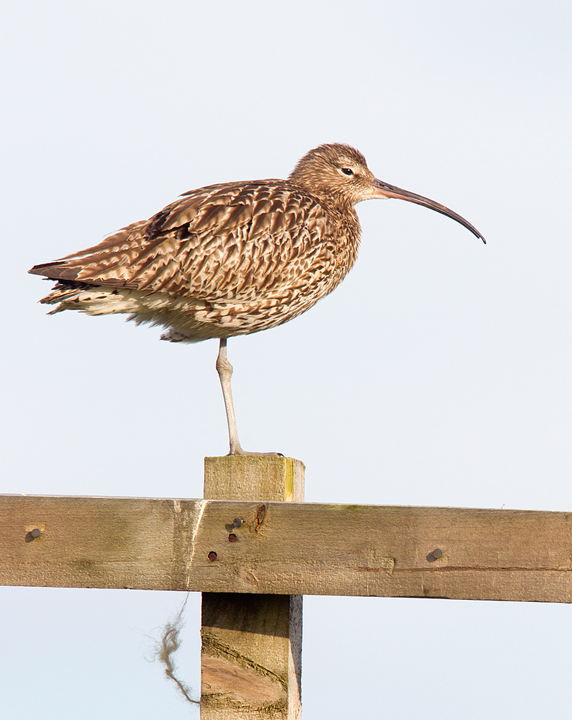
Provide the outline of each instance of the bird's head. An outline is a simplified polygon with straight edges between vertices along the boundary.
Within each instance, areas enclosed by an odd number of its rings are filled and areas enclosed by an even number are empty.
[[[461,224],[485,242],[484,238],[478,230],[458,214],[443,205],[427,198],[378,180],[369,169],[363,155],[351,146],[336,143],[322,145],[308,152],[297,164],[289,178],[291,182],[304,188],[322,200],[344,207],[351,207],[361,201],[372,199],[396,198],[418,204],[450,217]]]
[[[310,151],[298,162],[290,177],[290,181],[308,190],[319,198],[330,199],[340,204],[353,206],[358,202],[375,197],[372,193],[375,178],[367,166],[366,160],[360,152],[350,146],[342,144],[324,144]]]

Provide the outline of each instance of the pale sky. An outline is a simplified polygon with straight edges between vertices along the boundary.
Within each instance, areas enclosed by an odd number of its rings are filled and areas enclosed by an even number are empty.
[[[566,2],[442,1],[358,2],[217,2],[108,0],[96,3],[22,1],[4,9],[0,32],[2,117],[3,307],[1,493],[201,497],[203,456],[228,452],[224,411],[215,368],[216,341],[189,347],[160,342],[158,329],[137,327],[119,317],[91,318],[67,312],[51,318],[37,302],[50,286],[25,272],[32,266],[95,244],[112,231],[153,214],[186,190],[220,181],[287,176],[302,154],[321,142],[347,142],[361,150],[378,178],[444,203],[474,224],[488,238],[486,246],[449,218],[398,200],[358,205],[363,231],[359,262],[340,288],[305,315],[280,328],[228,342],[239,428],[245,448],[281,452],[305,462],[307,501],[572,511],[572,382],[570,168],[572,164],[572,6]],[[568,606],[508,603],[309,597],[304,599],[303,716],[315,720],[358,717],[437,720],[566,718],[570,715],[572,616]],[[13,719],[187,718],[191,713],[150,659],[153,636],[185,600],[182,593],[0,588],[0,717]],[[190,596],[179,667],[188,684],[199,688],[199,595]]]

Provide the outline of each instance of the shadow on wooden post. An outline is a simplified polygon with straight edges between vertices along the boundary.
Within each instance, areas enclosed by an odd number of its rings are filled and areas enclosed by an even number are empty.
[[[202,593],[201,720],[232,720],[239,718],[274,720],[298,720],[301,716],[302,596],[217,593]],[[225,457],[205,458],[204,498],[209,499],[260,500],[260,532],[264,532],[265,501],[289,501],[302,502],[304,498],[304,466],[299,460],[281,457],[245,456]],[[229,523],[220,531],[228,535],[228,542],[240,542],[240,518],[229,518]]]

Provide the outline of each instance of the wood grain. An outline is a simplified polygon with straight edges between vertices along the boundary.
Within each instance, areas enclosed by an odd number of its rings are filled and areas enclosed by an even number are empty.
[[[319,594],[562,602],[572,602],[572,514],[560,512],[312,504],[285,502],[9,496],[0,496],[0,585],[125,588],[268,594]],[[244,522],[235,531],[237,542],[230,542],[228,527],[236,517]],[[41,535],[27,542],[26,537],[36,528]],[[435,560],[433,551],[440,550],[443,555]],[[207,559],[215,551],[216,561]]]
[[[302,596],[285,594],[248,594],[210,592],[202,594],[201,655],[201,720],[299,720],[301,711]],[[304,466],[300,461],[282,457],[251,456],[205,458],[204,498],[256,500],[257,513],[254,519],[255,532],[261,528],[266,512],[261,510],[267,500],[285,501],[304,500]],[[224,524],[223,548],[240,543],[243,517],[239,514]]]

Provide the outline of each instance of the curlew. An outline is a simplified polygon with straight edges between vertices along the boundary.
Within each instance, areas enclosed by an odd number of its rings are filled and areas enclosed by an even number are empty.
[[[193,343],[216,337],[220,342],[216,366],[221,383],[226,412],[231,455],[246,454],[239,442],[231,391],[232,367],[227,358],[227,338],[266,330],[284,323],[303,313],[338,286],[356,261],[360,238],[360,227],[354,205],[368,199],[397,198],[418,204],[453,218],[484,242],[483,236],[460,215],[429,199],[378,180],[371,173],[362,154],[348,145],[327,143],[310,151],[300,160],[287,180],[276,179],[218,184],[189,191],[148,220],[129,225],[97,245],[55,261],[34,266],[29,272],[58,282],[50,294],[39,302],[58,306],[50,314],[73,309],[92,315],[124,313],[137,323],[149,323],[167,328],[161,339]]]

